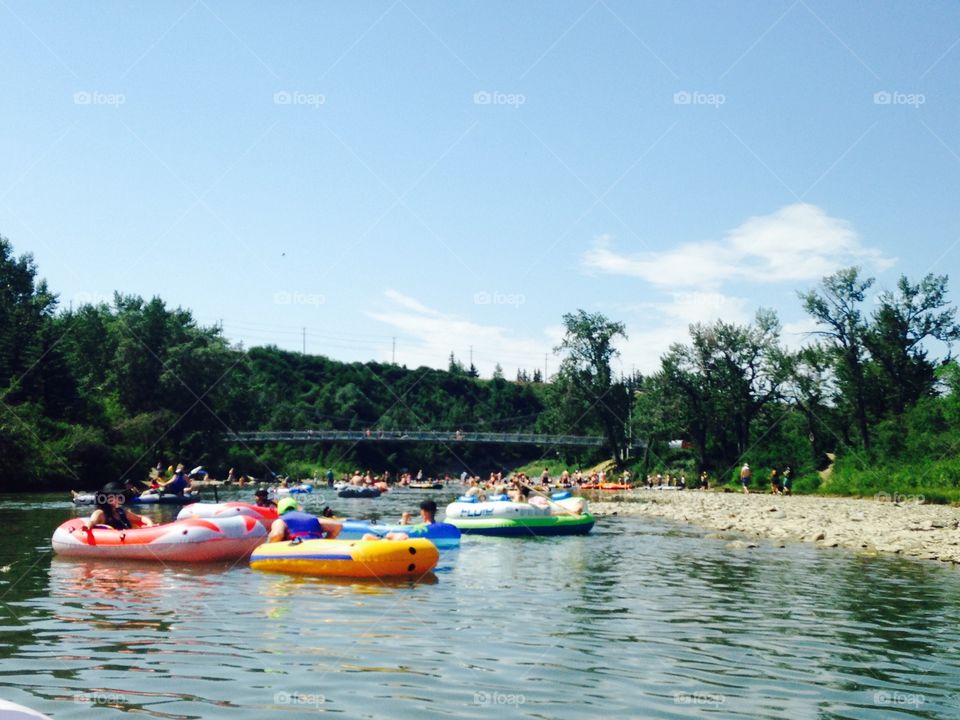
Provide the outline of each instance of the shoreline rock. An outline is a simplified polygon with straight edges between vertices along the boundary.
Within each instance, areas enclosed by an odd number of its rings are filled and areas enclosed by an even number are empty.
[[[903,504],[864,499],[814,496],[778,496],[772,495],[690,491],[665,492],[638,490],[625,495],[590,503],[591,511],[597,515],[617,515],[631,517],[654,517],[695,525],[715,531],[767,538],[776,542],[809,542],[821,547],[842,547],[860,551],[891,553],[913,558],[960,564],[960,508],[942,505]]]

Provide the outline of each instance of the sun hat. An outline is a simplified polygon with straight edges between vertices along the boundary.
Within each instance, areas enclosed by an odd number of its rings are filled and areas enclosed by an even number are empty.
[[[102,489],[96,494],[95,501],[98,506],[106,505],[109,498],[114,497],[118,498],[121,503],[125,503],[129,494],[124,484],[116,481],[112,481],[104,485]]]
[[[297,502],[294,498],[290,497],[286,497],[280,501],[277,507],[278,516],[281,515],[290,510],[297,510]]]

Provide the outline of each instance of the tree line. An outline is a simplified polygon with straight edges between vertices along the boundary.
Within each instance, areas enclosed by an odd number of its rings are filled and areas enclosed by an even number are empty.
[[[860,493],[925,489],[930,498],[960,499],[954,449],[960,441],[960,370],[949,349],[960,333],[945,276],[930,274],[915,282],[901,276],[894,289],[872,293],[876,281],[855,268],[840,270],[797,298],[816,326],[808,341],[792,349],[784,344],[782,326],[774,311],[762,310],[746,325],[719,320],[690,326],[688,341],[667,348],[655,373],[616,373],[614,366],[626,326],[603,315],[581,310],[564,315],[559,369],[550,377],[518,371],[517,381],[508,381],[499,365],[489,380],[451,355],[447,369],[408,368],[387,363],[349,363],[267,347],[242,348],[227,342],[218,328],[199,325],[189,310],[167,307],[161,299],[117,294],[112,302],[62,309],[29,255],[16,256],[8,239],[0,237],[0,488],[84,487],[113,478],[142,477],[154,463],[181,461],[239,470],[260,477],[270,473],[312,474],[325,467],[464,469],[481,472],[536,459],[582,467],[610,458],[636,472],[709,472],[725,483],[744,460],[759,468],[792,466],[800,489]],[[254,448],[224,442],[227,430],[413,429],[601,435],[607,447],[594,450],[549,449],[546,456],[507,448],[364,445],[353,446],[272,445]],[[832,464],[830,476],[817,474]]]
[[[857,494],[906,493],[932,500],[960,500],[960,464],[954,460],[960,437],[955,421],[960,415],[960,371],[950,349],[960,336],[956,307],[948,301],[948,277],[931,273],[916,282],[902,275],[893,289],[871,294],[876,281],[853,266],[825,277],[817,287],[798,293],[798,301],[815,325],[808,339],[793,350],[785,346],[777,313],[762,308],[747,325],[718,321],[691,325],[688,342],[673,344],[662,357],[659,370],[651,375],[615,378],[611,372],[615,338],[625,338],[624,325],[582,311],[563,317],[567,334],[559,350],[568,352],[549,390],[544,419],[555,426],[573,424],[578,429],[604,432],[615,458],[642,473],[667,469],[694,474],[706,470],[723,482],[730,481],[743,461],[767,470],[789,466],[804,479],[803,489]],[[624,448],[630,433],[646,445],[639,458],[628,458]],[[677,453],[669,441],[681,439],[688,449]]]

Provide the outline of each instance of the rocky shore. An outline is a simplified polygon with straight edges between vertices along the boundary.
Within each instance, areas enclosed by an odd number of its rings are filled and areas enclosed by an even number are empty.
[[[877,500],[812,496],[783,496],[716,492],[636,490],[591,502],[590,509],[595,515],[648,516],[693,524],[720,532],[766,538],[781,542],[811,542],[823,547],[843,547],[865,552],[894,553],[910,557],[960,564],[960,508],[940,505],[926,505],[911,501]],[[742,540],[732,540],[740,546],[751,544]]]

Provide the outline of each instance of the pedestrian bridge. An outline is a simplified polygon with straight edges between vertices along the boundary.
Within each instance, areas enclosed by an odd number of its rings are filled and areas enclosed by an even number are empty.
[[[556,435],[533,433],[500,433],[449,431],[354,430],[307,430],[303,431],[266,431],[232,432],[225,435],[226,442],[249,443],[280,442],[296,443],[317,442],[344,442],[435,443],[447,444],[462,443],[525,445],[544,447],[603,447],[607,441],[601,436]],[[637,443],[631,447],[640,447]]]

